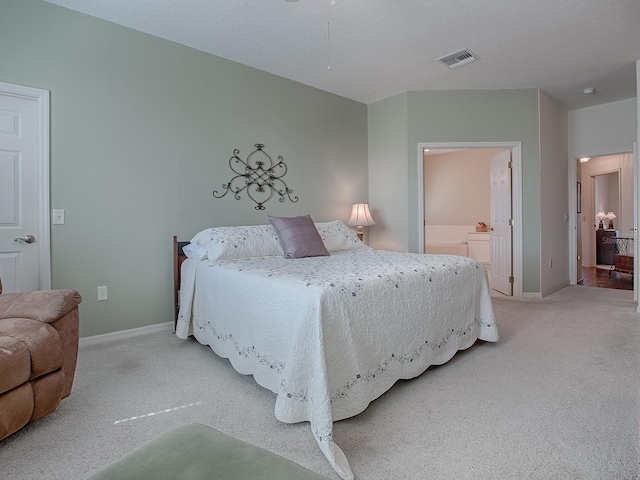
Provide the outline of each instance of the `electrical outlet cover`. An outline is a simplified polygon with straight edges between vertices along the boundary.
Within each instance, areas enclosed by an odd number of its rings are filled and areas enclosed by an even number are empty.
[[[107,286],[99,286],[98,288],[97,286],[97,291],[98,301],[104,301],[108,299],[108,295]]]

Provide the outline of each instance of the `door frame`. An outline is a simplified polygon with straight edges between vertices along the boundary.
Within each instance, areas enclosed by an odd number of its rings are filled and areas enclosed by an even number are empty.
[[[633,213],[634,217],[633,226],[634,250],[634,272],[638,272],[640,267],[640,261],[639,257],[640,253],[640,245],[638,245],[638,215],[640,212],[640,194],[639,190],[640,186],[640,167],[638,155],[638,143],[634,141],[632,150],[633,178]],[[633,291],[634,293],[634,301],[637,302],[636,308],[636,312],[640,314],[640,303],[638,300],[639,288],[636,275],[634,275]],[[640,124],[638,127],[640,134]]]
[[[621,151],[602,153],[597,153],[569,156],[568,160],[569,200],[569,212],[577,212],[577,163],[581,157],[597,157],[632,153],[633,175],[633,217],[634,255],[634,271],[639,268],[638,254],[640,256],[640,245],[638,245],[638,213],[640,210],[640,196],[639,187],[640,169],[638,163],[637,143],[634,143],[632,151]],[[576,215],[569,215],[569,281],[570,285],[577,285],[578,278],[577,269],[577,219]],[[638,282],[634,274],[633,283],[634,301],[637,302],[637,312],[640,313],[640,303],[638,300]],[[593,234],[593,244],[591,244],[592,237],[590,237],[589,244],[590,251],[595,245],[595,234]],[[595,212],[592,211],[592,218],[595,218]]]
[[[50,111],[50,95],[49,91],[0,81],[0,94],[31,100],[37,103],[38,120],[37,145],[38,181],[39,194],[38,203],[38,229],[37,236],[39,271],[39,282],[41,290],[51,290],[50,221],[50,123],[49,119]]]
[[[521,142],[420,142],[417,149],[418,165],[418,217],[422,223],[418,229],[419,253],[424,253],[424,199],[425,195],[424,188],[424,149],[475,149],[486,148],[511,150],[512,172],[512,190],[511,194],[512,216],[514,222],[512,256],[514,281],[513,286],[513,297],[523,297],[523,267],[522,200],[522,149]]]

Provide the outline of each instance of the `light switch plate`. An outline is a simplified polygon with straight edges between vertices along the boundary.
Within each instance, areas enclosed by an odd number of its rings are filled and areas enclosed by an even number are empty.
[[[65,213],[64,209],[53,209],[53,222],[51,222],[55,225],[61,225],[65,224]]]

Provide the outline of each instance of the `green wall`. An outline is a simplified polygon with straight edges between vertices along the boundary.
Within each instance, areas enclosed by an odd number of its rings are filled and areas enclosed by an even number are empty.
[[[417,252],[419,229],[422,223],[418,213],[418,143],[457,142],[522,142],[523,244],[523,292],[540,292],[540,196],[541,169],[540,162],[540,142],[537,88],[521,90],[489,90],[423,91],[410,92],[369,105],[369,125],[381,125],[393,102],[397,111],[402,112],[402,105],[406,103],[406,121],[398,120],[397,125],[406,125],[405,145],[396,147],[393,152],[385,152],[386,162],[378,160],[375,171],[370,169],[370,181],[371,203],[373,208],[384,208],[386,218],[406,219],[400,227],[407,233],[397,230],[375,240],[381,244],[402,244],[401,249]],[[369,137],[371,156],[375,155],[372,145],[374,134],[376,145],[388,144],[397,145],[398,131],[386,132],[381,127],[374,131],[370,130]],[[383,188],[397,192],[394,198],[389,198],[383,206],[373,202],[377,188]]]
[[[174,234],[185,240],[208,226],[267,223],[266,215],[294,215],[310,213],[315,221],[347,220],[352,202],[368,199],[367,156],[367,109],[365,105],[189,48],[37,0],[0,0],[0,81],[40,88],[51,91],[51,207],[65,209],[66,225],[52,225],[52,288],[77,288],[84,297],[81,312],[81,337],[171,321],[173,317],[171,239]],[[244,159],[259,142],[274,159],[281,154],[289,168],[285,180],[299,198],[298,203],[268,201],[266,211],[256,211],[250,199],[213,198],[212,192],[232,177],[228,161],[236,147]],[[96,286],[108,285],[109,301],[97,303]]]
[[[409,92],[408,111],[409,178],[414,180],[409,183],[409,227],[410,249],[416,252],[419,221],[418,217],[417,146],[418,142],[522,142],[523,288],[523,292],[540,292],[541,165],[540,160],[540,139],[537,89],[520,90],[482,90]]]
[[[373,218],[376,222],[375,227],[369,228],[370,245],[374,248],[397,251],[408,251],[408,213],[406,199],[409,180],[406,169],[408,156],[407,143],[407,94],[403,93],[377,102],[368,106],[369,152],[369,201]]]

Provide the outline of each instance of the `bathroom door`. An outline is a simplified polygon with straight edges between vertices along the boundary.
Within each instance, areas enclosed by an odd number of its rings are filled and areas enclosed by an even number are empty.
[[[491,225],[490,229],[491,245],[491,288],[508,296],[513,295],[512,229],[513,231],[512,219],[511,184],[512,180],[511,169],[511,150],[504,150],[491,158],[490,174],[491,188],[490,194],[491,198]]]
[[[48,134],[48,92],[0,82],[0,272],[4,293],[19,292],[50,288],[49,217]]]

